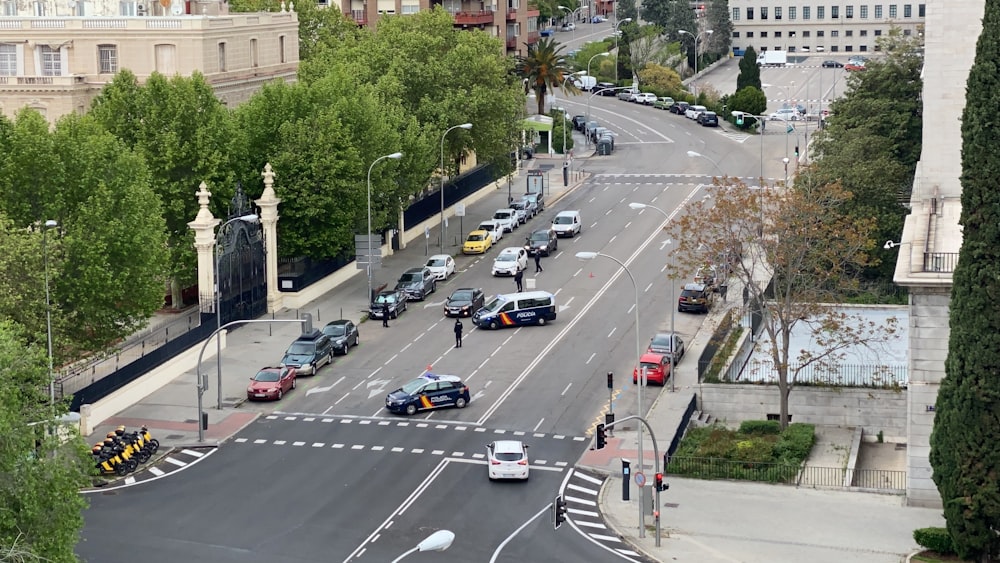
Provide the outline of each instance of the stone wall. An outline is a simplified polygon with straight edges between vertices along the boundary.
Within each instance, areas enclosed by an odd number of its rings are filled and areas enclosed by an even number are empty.
[[[789,397],[789,411],[792,416],[792,422],[802,422],[828,426],[861,427],[867,435],[877,435],[881,430],[886,441],[905,442],[907,433],[907,390],[897,391],[860,388],[838,388],[807,386],[794,387]],[[700,384],[699,388],[700,410],[729,423],[766,419],[768,414],[780,413],[778,387],[770,385],[715,384]]]

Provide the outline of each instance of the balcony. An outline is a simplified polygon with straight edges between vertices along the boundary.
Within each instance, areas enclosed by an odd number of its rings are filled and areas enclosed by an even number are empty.
[[[453,16],[455,25],[477,25],[492,24],[494,20],[494,11],[470,11],[468,12],[459,12],[453,13]]]
[[[25,86],[29,87],[38,86],[56,86],[63,87],[81,85],[86,84],[86,76],[82,75],[71,75],[67,76],[0,76],[0,86]]]
[[[516,49],[517,45],[518,39],[517,37],[508,37],[506,41],[506,45],[507,49],[511,50]]]
[[[352,10],[349,12],[345,12],[344,15],[348,17],[358,25],[360,26],[367,25],[367,18],[365,10]]]
[[[509,21],[513,21],[517,19],[517,9],[513,8],[508,8],[506,15],[506,19]]]
[[[539,32],[535,31],[533,32],[529,32],[526,39],[526,44],[534,44],[538,42],[540,37]]]
[[[529,8],[526,12],[526,17],[530,18],[533,17],[539,17],[541,12],[537,9],[533,9]]]

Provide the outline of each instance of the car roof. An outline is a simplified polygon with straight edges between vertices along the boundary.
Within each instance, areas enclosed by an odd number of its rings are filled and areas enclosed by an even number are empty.
[[[664,354],[647,352],[643,354],[640,358],[640,362],[651,363],[662,363],[665,356]]]
[[[469,233],[470,236],[476,234],[489,235],[488,231],[481,229],[477,229],[472,231]]]
[[[705,285],[696,283],[689,283],[684,286],[683,290],[698,291],[705,291]]]
[[[503,255],[504,254],[519,254],[519,253],[524,250],[520,247],[509,247],[502,249],[499,254]]]
[[[458,288],[453,291],[453,294],[462,291],[481,291],[481,290],[477,288],[465,287],[463,288]]]
[[[349,324],[353,321],[351,321],[347,319],[339,319],[330,322],[325,326],[329,326],[344,325]]]
[[[428,381],[440,381],[461,382],[461,379],[457,376],[453,375],[441,374],[425,373],[416,379],[424,379]]]
[[[499,440],[494,442],[493,443],[493,447],[494,453],[522,453],[524,446],[522,442],[514,440]]]
[[[557,216],[561,216],[574,215],[579,214],[579,210],[565,210],[558,213],[557,212]]]
[[[426,267],[420,266],[422,267],[416,267],[410,268],[404,271],[404,274],[413,273],[422,273],[425,268]]]
[[[438,255],[433,255],[428,258],[428,261],[438,259],[447,259],[451,258],[451,256],[447,254],[436,254]]]
[[[660,333],[656,333],[651,340],[664,339],[669,339],[672,334],[674,334],[675,333],[667,332],[662,332]]]

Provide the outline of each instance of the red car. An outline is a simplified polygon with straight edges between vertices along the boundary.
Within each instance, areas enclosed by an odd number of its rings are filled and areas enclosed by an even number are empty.
[[[261,369],[255,376],[251,378],[251,382],[247,389],[247,400],[280,400],[287,391],[296,388],[296,372],[294,368],[280,368],[270,367]]]
[[[640,366],[646,370],[646,380],[647,384],[657,383],[662,386],[665,385],[670,373],[670,357],[667,355],[647,352],[640,357]],[[638,370],[636,369],[633,374],[633,383],[638,383]]]
[[[845,71],[864,71],[865,67],[864,63],[850,62],[844,67]]]

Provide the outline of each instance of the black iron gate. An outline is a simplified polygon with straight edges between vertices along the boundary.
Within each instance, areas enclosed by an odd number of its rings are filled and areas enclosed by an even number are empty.
[[[230,205],[229,216],[218,234],[217,247],[217,278],[219,282],[219,313],[221,325],[237,320],[257,318],[266,312],[267,298],[264,243],[262,229],[256,214],[242,188],[239,182]]]

